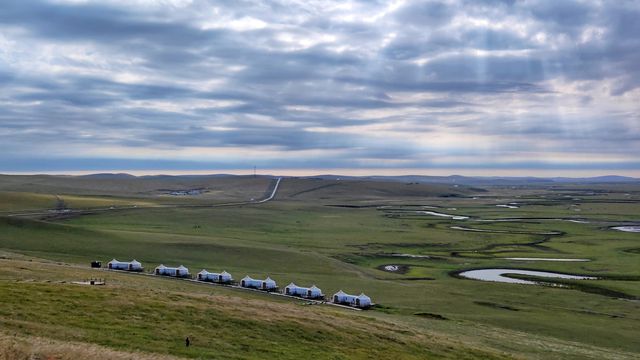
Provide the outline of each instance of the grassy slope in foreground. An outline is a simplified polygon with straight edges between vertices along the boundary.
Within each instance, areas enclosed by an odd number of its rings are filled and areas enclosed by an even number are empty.
[[[266,300],[259,294],[247,293],[166,279],[107,272],[29,261],[2,259],[0,263],[0,321],[2,330],[0,334],[0,358],[28,358],[34,350],[44,357],[62,353],[61,357],[73,354],[79,358],[118,358],[124,352],[136,352],[130,356],[140,357],[154,353],[188,358],[231,359],[263,358],[296,359],[312,357],[337,359],[382,358],[420,359],[431,358],[504,358],[499,353],[467,346],[456,341],[360,313],[315,306],[307,307],[289,300]],[[94,287],[71,284],[69,280],[100,275],[108,279],[107,285]],[[73,344],[83,343],[98,345],[89,355]],[[186,349],[183,342],[186,335],[191,336],[194,345]],[[107,347],[116,351],[100,353],[100,347]],[[54,338],[54,343],[43,341],[41,337]]]

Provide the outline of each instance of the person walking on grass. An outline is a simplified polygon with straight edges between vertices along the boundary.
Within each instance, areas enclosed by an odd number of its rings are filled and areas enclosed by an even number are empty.
[[[185,338],[185,346],[188,347],[190,346],[190,340],[188,336]]]

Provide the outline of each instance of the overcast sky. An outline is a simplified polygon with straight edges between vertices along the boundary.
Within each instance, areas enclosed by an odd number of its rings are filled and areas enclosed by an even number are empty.
[[[245,169],[322,173],[329,169],[349,173],[473,173],[477,174],[612,173],[640,175],[640,1],[312,1],[275,1],[103,0],[99,1],[65,0],[46,1],[2,0],[0,11],[0,172],[45,172],[123,170],[210,171]]]

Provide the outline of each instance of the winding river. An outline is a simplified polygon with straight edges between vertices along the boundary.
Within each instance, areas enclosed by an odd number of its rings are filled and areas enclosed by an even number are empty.
[[[470,279],[476,280],[496,282],[519,284],[536,285],[538,282],[527,280],[511,278],[504,275],[515,274],[552,278],[557,278],[577,280],[593,280],[598,279],[595,277],[564,274],[550,272],[513,269],[502,269],[497,268],[493,269],[482,269],[465,271],[458,274],[459,276]]]
[[[564,262],[587,262],[591,261],[590,259],[572,258],[541,258],[521,257],[507,257],[502,259],[518,261],[543,261]]]
[[[441,217],[446,217],[450,218],[454,220],[465,220],[470,218],[467,216],[461,216],[448,214],[431,211],[421,211],[420,213],[428,215],[436,216]]]
[[[634,226],[622,226],[612,227],[612,229],[620,231],[627,232],[640,233],[640,226],[636,226],[638,225]]]

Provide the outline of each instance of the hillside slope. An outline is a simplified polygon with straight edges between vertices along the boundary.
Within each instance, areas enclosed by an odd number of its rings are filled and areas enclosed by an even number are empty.
[[[319,306],[304,306],[302,302],[287,300],[265,300],[261,295],[168,279],[100,271],[43,262],[5,258],[0,261],[0,322],[2,326],[0,341],[4,348],[0,357],[35,355],[42,357],[75,354],[81,358],[88,355],[78,349],[78,344],[92,344],[91,358],[120,358],[119,352],[132,352],[148,358],[153,354],[171,355],[185,358],[254,359],[276,358],[281,359],[319,358],[344,359],[386,358],[409,359],[444,358],[468,359],[505,358],[497,352],[477,347],[470,347],[458,341],[423,332],[409,326],[374,318],[365,314]],[[72,281],[92,277],[106,278],[106,286],[73,285]],[[53,344],[42,346],[42,337],[53,339]],[[184,347],[185,336],[190,336],[192,347]],[[99,352],[101,347],[117,350],[114,357],[111,351]]]

